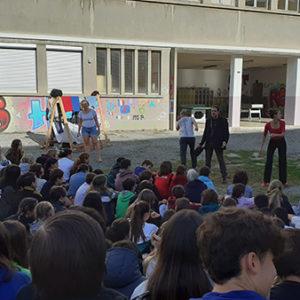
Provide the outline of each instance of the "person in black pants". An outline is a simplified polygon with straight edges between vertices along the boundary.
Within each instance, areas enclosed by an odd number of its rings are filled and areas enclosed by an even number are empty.
[[[280,118],[282,117],[281,112],[277,109],[270,110],[270,115],[273,121],[268,122],[265,126],[262,144],[261,146],[260,155],[261,157],[266,138],[269,132],[270,136],[270,139],[267,150],[267,158],[265,166],[264,174],[264,178],[262,186],[266,187],[270,183],[272,172],[273,158],[275,150],[278,149],[279,163],[279,179],[285,186],[287,182],[287,162],[286,157],[287,147],[286,142],[284,137],[285,135],[285,122]]]
[[[198,130],[198,126],[195,119],[191,116],[191,111],[187,110],[182,110],[180,114],[180,118],[177,122],[176,129],[179,130],[180,138],[180,152],[181,164],[186,165],[186,157],[187,147],[189,146],[190,150],[190,154],[192,162],[192,168],[196,168],[197,164],[197,159],[194,152],[195,144],[195,142],[194,127],[197,132]]]
[[[221,116],[220,111],[218,106],[213,106],[211,110],[211,118],[207,118],[204,131],[199,147],[205,148],[205,154],[206,160],[205,162],[207,167],[211,168],[211,163],[213,152],[214,150],[218,160],[223,181],[224,184],[227,183],[227,171],[223,155],[223,152],[226,148],[229,138],[229,132],[228,123],[227,119]]]

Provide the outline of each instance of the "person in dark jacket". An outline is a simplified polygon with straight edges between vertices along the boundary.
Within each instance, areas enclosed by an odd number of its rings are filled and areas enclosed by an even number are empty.
[[[41,193],[43,197],[46,201],[50,201],[50,194],[49,196],[50,191],[53,186],[61,186],[63,183],[63,171],[59,169],[53,169],[50,174],[49,179],[43,186],[41,190]]]
[[[193,169],[189,169],[191,170],[188,170],[187,175],[188,182],[185,187],[185,197],[186,197],[192,202],[196,203],[200,203],[201,201],[201,196],[203,191],[207,189],[207,187],[203,182],[198,179],[199,175],[197,171]]]
[[[136,176],[132,170],[130,170],[131,162],[129,159],[123,159],[120,164],[120,170],[116,177],[115,182],[115,190],[121,192],[119,191],[123,191],[123,187],[122,185],[124,181],[128,178],[132,178],[137,184],[139,179],[137,175]]]
[[[219,164],[221,173],[223,179],[223,183],[226,183],[227,177],[227,171],[223,155],[223,152],[226,148],[229,138],[229,132],[228,123],[227,119],[221,116],[220,113],[219,107],[213,106],[211,110],[211,118],[207,118],[204,131],[200,145],[200,147],[205,147],[206,165],[207,167],[211,168],[211,163],[213,151],[215,151]]]
[[[120,167],[121,161],[125,159],[124,157],[119,157],[116,161],[116,162],[112,167],[107,176],[107,184],[109,188],[115,189],[115,181],[116,177],[120,170],[121,166]]]
[[[104,284],[106,287],[114,289],[121,293],[127,297],[130,298],[133,292],[138,285],[142,283],[145,279],[141,272],[140,263],[141,261],[139,257],[138,251],[136,247],[132,242],[128,240],[124,240],[113,244],[112,248],[107,251],[106,260],[106,274],[104,278]]]

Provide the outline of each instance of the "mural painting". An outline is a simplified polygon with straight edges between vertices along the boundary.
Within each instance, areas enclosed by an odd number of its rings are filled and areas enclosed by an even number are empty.
[[[90,96],[84,98],[89,101],[91,107],[95,109],[99,115],[99,119],[102,120],[102,126],[107,130],[159,129],[168,129],[168,101],[163,99],[148,99],[126,98],[102,98],[99,100],[95,97]],[[46,112],[48,97],[24,97],[0,96],[0,132],[24,132],[28,131],[39,132],[46,132],[47,128]],[[80,111],[80,102],[84,97],[72,96],[63,96],[62,99],[67,116],[67,118],[72,118],[76,112]]]

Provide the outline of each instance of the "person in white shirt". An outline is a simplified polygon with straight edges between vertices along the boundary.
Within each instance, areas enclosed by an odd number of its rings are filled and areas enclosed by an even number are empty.
[[[189,110],[182,110],[180,114],[180,118],[177,122],[176,129],[179,130],[180,140],[179,139],[180,145],[180,153],[181,163],[182,165],[186,165],[186,156],[187,148],[189,145],[192,164],[192,168],[196,168],[197,164],[197,159],[194,152],[195,145],[195,141],[194,128],[197,132],[198,130],[198,126],[194,117],[191,117],[191,111]]]
[[[36,191],[40,193],[43,187],[47,180],[46,180],[42,178],[44,175],[44,170],[41,163],[36,163],[31,165],[29,171],[35,174],[36,178]]]
[[[158,227],[153,224],[147,223],[147,221],[150,217],[150,205],[144,201],[140,201],[134,205],[133,210],[132,217],[130,221],[130,238],[137,246],[141,253],[141,254],[145,254],[150,252],[150,248],[151,240],[152,235],[157,233]]]
[[[78,206],[82,206],[84,201],[85,197],[89,190],[92,182],[96,174],[92,173],[88,173],[86,176],[85,184],[84,182],[78,189],[75,195],[74,201],[74,205]]]
[[[68,182],[70,178],[70,172],[74,164],[74,162],[71,158],[72,152],[72,150],[68,149],[64,149],[59,153],[58,168],[64,172],[64,178],[65,182]]]

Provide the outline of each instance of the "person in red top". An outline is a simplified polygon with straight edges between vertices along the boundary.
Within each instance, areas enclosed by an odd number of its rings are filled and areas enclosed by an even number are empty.
[[[187,184],[186,167],[183,165],[179,165],[176,170],[176,172],[172,179],[170,189],[171,191],[173,187],[177,185],[182,185],[183,187]]]
[[[172,169],[172,163],[169,161],[164,161],[160,166],[160,170],[158,174],[155,178],[154,184],[156,187],[162,199],[166,199],[167,200],[171,195],[171,190],[170,188],[173,176]]]
[[[271,109],[270,114],[272,120],[265,125],[263,139],[261,147],[260,154],[262,154],[264,143],[265,145],[266,138],[269,133],[270,138],[267,150],[267,158],[265,166],[264,175],[264,180],[262,184],[263,186],[267,186],[270,183],[272,171],[273,158],[275,150],[278,149],[279,163],[279,180],[285,185],[287,181],[287,165],[286,156],[287,148],[285,138],[285,122],[280,118],[282,117],[281,112],[277,109]]]

